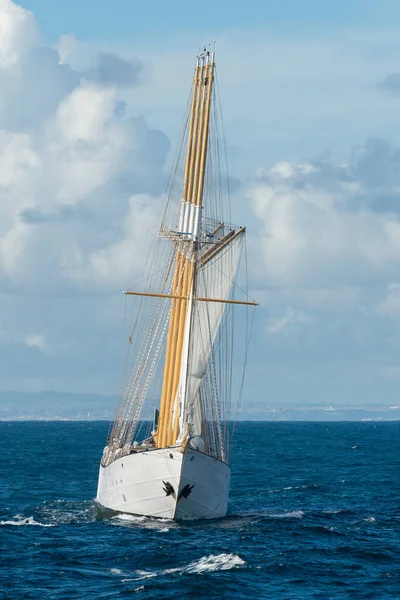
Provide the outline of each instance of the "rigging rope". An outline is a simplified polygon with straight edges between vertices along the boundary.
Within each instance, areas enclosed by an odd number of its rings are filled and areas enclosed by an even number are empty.
[[[221,241],[221,250],[216,249],[214,256],[201,267],[201,255],[220,242],[233,227],[230,223],[230,182],[218,81],[212,90],[212,109],[210,113],[210,132],[203,195],[203,210],[201,215],[199,240],[195,242],[179,238],[176,231],[182,198],[183,180],[184,149],[187,144],[191,99],[190,93],[177,149],[165,192],[165,205],[158,218],[160,235],[150,240],[141,280],[133,287],[144,286],[145,293],[157,289],[160,294],[176,294],[182,284],[183,268],[174,287],[172,281],[176,256],[195,254],[195,293],[200,297],[232,298],[238,289],[248,297],[247,267],[244,288],[237,283],[238,272],[237,264],[241,256],[244,233],[230,242]],[[192,434],[195,421],[198,434],[203,436],[207,452],[225,461],[229,459],[235,424],[231,427],[228,421],[231,414],[233,395],[233,385],[239,375],[232,370],[236,360],[235,348],[244,348],[236,343],[235,308],[231,305],[194,302],[191,317],[191,336],[187,360],[186,393],[194,394],[188,399],[188,416],[192,421]],[[147,298],[137,296],[134,300],[128,348],[125,339],[126,356],[121,373],[121,382],[125,382],[112,425],[109,430],[110,446],[113,439],[121,446],[129,445],[141,435],[150,433],[152,421],[144,423],[143,418],[148,410],[160,396],[166,347],[166,334],[171,316],[172,301],[158,298],[152,302]],[[244,368],[240,378],[236,410],[237,421],[242,397],[249,342],[248,313],[246,309],[244,356]],[[128,326],[125,312],[124,330]],[[166,253],[165,244],[170,244]],[[201,377],[200,384],[195,383]]]

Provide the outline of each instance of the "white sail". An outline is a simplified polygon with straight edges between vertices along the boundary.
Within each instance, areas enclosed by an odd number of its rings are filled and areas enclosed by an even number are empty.
[[[209,361],[213,345],[227,304],[223,302],[202,302],[194,302],[191,327],[190,346],[185,393],[183,399],[182,413],[185,419],[191,426],[191,435],[201,436],[201,404],[199,396],[200,386]],[[198,271],[196,285],[196,296],[200,298],[211,298],[225,300],[229,298],[236,277],[245,232],[241,232],[202,267]]]

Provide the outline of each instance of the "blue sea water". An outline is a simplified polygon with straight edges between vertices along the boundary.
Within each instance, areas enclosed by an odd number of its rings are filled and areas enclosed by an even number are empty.
[[[93,501],[96,491],[98,463],[109,425],[103,422],[1,422],[0,430],[0,598],[13,600],[43,598],[51,600],[98,599],[204,598],[211,599],[373,599],[400,598],[400,423],[239,423],[237,427],[229,515],[222,520],[179,523],[125,515],[104,518],[99,514]]]

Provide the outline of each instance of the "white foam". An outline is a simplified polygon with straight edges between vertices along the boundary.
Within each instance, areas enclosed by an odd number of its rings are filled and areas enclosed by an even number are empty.
[[[4,521],[0,521],[0,525],[3,526],[9,525],[14,526],[22,526],[29,525],[47,527],[52,527],[55,525],[53,524],[45,524],[35,521],[34,517],[23,518],[17,515],[13,518],[17,519],[16,521],[10,520]]]
[[[97,521],[97,513],[96,506],[92,501],[74,502],[60,499],[50,502],[45,502],[41,505],[37,507],[38,515],[46,521],[55,525],[74,523],[93,522]]]
[[[376,521],[375,517],[371,516],[366,518],[363,520],[366,522],[372,523]]]
[[[187,566],[167,569],[160,571],[147,571],[139,570],[135,571],[136,579],[123,579],[122,582],[127,582],[135,580],[138,581],[155,577],[159,575],[178,574],[182,574],[186,573],[193,574],[211,573],[211,572],[228,570],[240,567],[244,565],[245,561],[235,554],[231,554],[223,553],[224,554],[204,556],[197,561],[190,562]]]
[[[157,572],[146,571],[140,570],[135,571],[136,575],[137,575],[136,580],[140,580],[152,578],[157,576]],[[125,581],[130,581],[128,580],[122,580]]]
[[[273,489],[268,490],[268,493],[279,493],[283,491],[294,490],[307,489],[311,487],[316,487],[316,486],[308,484],[309,485],[289,486],[281,488]]]
[[[141,527],[148,529],[152,529],[157,530],[160,532],[166,532],[170,529],[165,525],[173,523],[170,519],[160,518],[154,518],[143,516],[127,514],[128,513],[121,513],[111,518],[111,520],[115,525],[119,525],[136,524]]]
[[[224,570],[228,570],[245,565],[245,561],[235,554],[228,554],[224,553],[217,555],[211,555],[203,557],[199,560],[189,564],[184,570],[185,572],[192,573],[199,573],[212,572]]]
[[[124,583],[128,583],[134,581],[135,581],[135,579],[129,578],[125,579],[122,579],[121,582]],[[145,587],[146,586],[142,585],[134,589],[135,592],[141,591],[145,589]]]
[[[138,516],[129,514],[121,513],[111,518],[114,519],[133,522],[142,522],[147,520],[147,517],[143,516]]]
[[[113,568],[109,571],[113,574],[117,575],[121,575],[122,573],[123,572],[119,569],[117,568]]]
[[[196,573],[196,574],[208,572],[213,572],[223,570],[227,570],[244,565],[246,563],[240,557],[234,554],[222,554],[218,555],[211,555],[203,557],[197,561],[191,563],[185,567],[181,568],[177,568],[167,569],[162,572],[162,575],[174,573]]]
[[[272,518],[299,518],[297,519],[303,518],[304,514],[304,512],[300,510],[296,511],[294,511],[282,513],[270,513],[266,516],[268,516]]]

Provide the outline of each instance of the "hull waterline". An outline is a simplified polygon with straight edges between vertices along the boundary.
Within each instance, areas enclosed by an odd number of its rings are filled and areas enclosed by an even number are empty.
[[[107,466],[100,465],[97,501],[105,508],[124,513],[179,520],[186,519],[218,518],[226,515],[228,502],[231,470],[229,466],[217,459],[196,450],[186,449],[183,454],[178,446],[131,453],[116,460]]]

